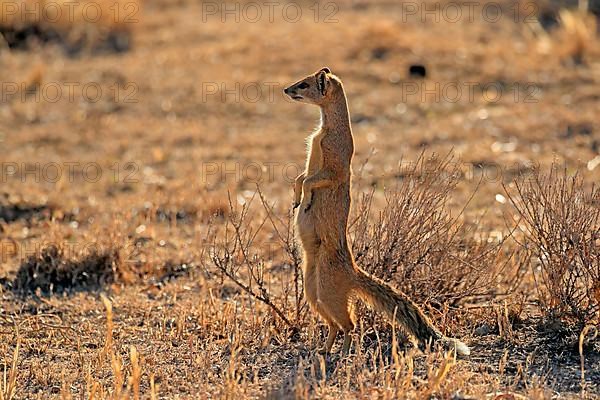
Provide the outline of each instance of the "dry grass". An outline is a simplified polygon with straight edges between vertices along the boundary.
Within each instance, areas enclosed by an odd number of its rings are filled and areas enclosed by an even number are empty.
[[[597,20],[596,16],[585,11],[573,11],[566,9],[560,10],[560,22],[561,30],[559,34],[565,46],[565,56],[569,56],[575,64],[581,64],[588,61],[587,54],[590,50],[590,48],[596,40],[597,24]]]
[[[532,30],[532,22],[513,18],[514,4],[501,4],[507,15],[496,22],[486,21],[478,11],[473,21],[429,21],[403,13],[402,3],[338,1],[337,23],[315,23],[311,9],[302,9],[306,17],[294,25],[277,14],[274,21],[222,22],[220,14],[202,21],[202,3],[160,0],[146,4],[137,24],[102,23],[49,26],[61,34],[57,41],[32,37],[21,46],[0,49],[0,81],[18,84],[17,93],[6,91],[0,105],[0,388],[1,398],[445,398],[599,398],[600,344],[597,334],[597,280],[596,195],[590,184],[600,179],[597,115],[600,49],[588,15],[569,29],[566,14],[551,6],[555,25]],[[280,93],[285,84],[326,65],[343,78],[348,94],[356,143],[351,240],[360,265],[411,294],[444,331],[461,338],[473,349],[471,358],[457,360],[439,348],[418,351],[381,317],[362,309],[351,357],[314,355],[326,331],[306,307],[290,211],[292,179],[304,163],[304,139],[315,123],[317,110],[288,103]],[[429,94],[438,85],[476,83],[471,97],[466,84],[457,102]],[[134,43],[123,52],[95,50],[122,28]],[[276,83],[256,101],[230,92],[255,83]],[[52,84],[79,83],[71,100],[66,86],[56,103],[43,96]],[[87,83],[97,84],[106,95],[92,102],[80,90]],[[503,96],[494,102],[485,96],[487,83],[503,89]],[[555,160],[568,168],[568,179],[555,171],[544,176]],[[48,166],[58,164],[64,174],[57,180],[48,179]],[[410,66],[426,66],[424,79],[410,74]],[[206,95],[205,83],[220,86],[216,95]],[[49,27],[37,17],[38,32]],[[523,172],[531,173],[531,180],[518,180]],[[98,180],[85,175],[100,169]],[[255,180],[252,165],[263,173]],[[418,92],[408,96],[407,84]]]
[[[534,274],[539,291],[538,295],[544,309],[548,314],[559,318],[572,319],[583,325],[599,321],[600,311],[600,190],[593,186],[589,190],[585,189],[583,180],[579,174],[569,175],[565,169],[561,170],[554,164],[550,173],[545,175],[538,171],[523,182],[516,181],[516,196],[510,198],[518,213],[515,218],[525,232],[521,245],[533,255]]]

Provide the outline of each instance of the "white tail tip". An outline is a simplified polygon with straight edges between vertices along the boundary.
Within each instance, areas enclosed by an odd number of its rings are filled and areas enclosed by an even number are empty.
[[[455,346],[457,354],[461,355],[462,356],[469,356],[470,354],[470,350],[468,346],[462,342],[458,340],[455,341]]]
[[[468,346],[459,340],[457,339],[450,338],[446,338],[447,345],[451,348],[455,350],[457,355],[464,356],[469,356],[470,354],[470,350]]]

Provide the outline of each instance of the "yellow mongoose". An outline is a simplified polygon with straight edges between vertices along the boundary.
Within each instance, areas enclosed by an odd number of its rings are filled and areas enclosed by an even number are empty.
[[[358,297],[397,322],[418,340],[422,347],[427,342],[440,341],[452,346],[461,355],[467,355],[471,352],[466,345],[458,340],[445,337],[428,319],[416,304],[401,292],[394,289],[382,281],[372,277],[356,265],[347,238],[347,224],[351,201],[350,189],[351,173],[351,163],[354,151],[354,146],[346,97],[341,80],[326,67],[288,87],[284,91],[289,97],[297,101],[319,106],[321,111],[321,125],[308,139],[307,170],[296,178],[294,189],[294,206],[297,210],[296,225],[304,255],[303,268],[305,295],[312,309],[324,319],[329,327],[328,339],[322,351],[330,352],[339,329],[344,332],[343,354],[348,353],[351,343],[351,333],[355,325],[353,298]]]

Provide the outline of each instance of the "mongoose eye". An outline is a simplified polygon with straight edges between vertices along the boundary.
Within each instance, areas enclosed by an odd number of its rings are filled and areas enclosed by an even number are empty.
[[[297,88],[301,89],[305,89],[309,87],[309,84],[305,82],[303,82],[297,86],[299,87]]]

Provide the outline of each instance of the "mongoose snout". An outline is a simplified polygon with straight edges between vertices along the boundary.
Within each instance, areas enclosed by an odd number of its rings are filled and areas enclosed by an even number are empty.
[[[284,93],[294,100],[301,100],[302,98],[302,96],[296,93],[295,87],[293,85],[284,89]]]
[[[329,91],[330,81],[328,74],[331,74],[330,69],[325,67],[321,69],[314,74],[308,76],[284,89],[284,93],[292,99],[306,103],[319,105],[323,103]]]

